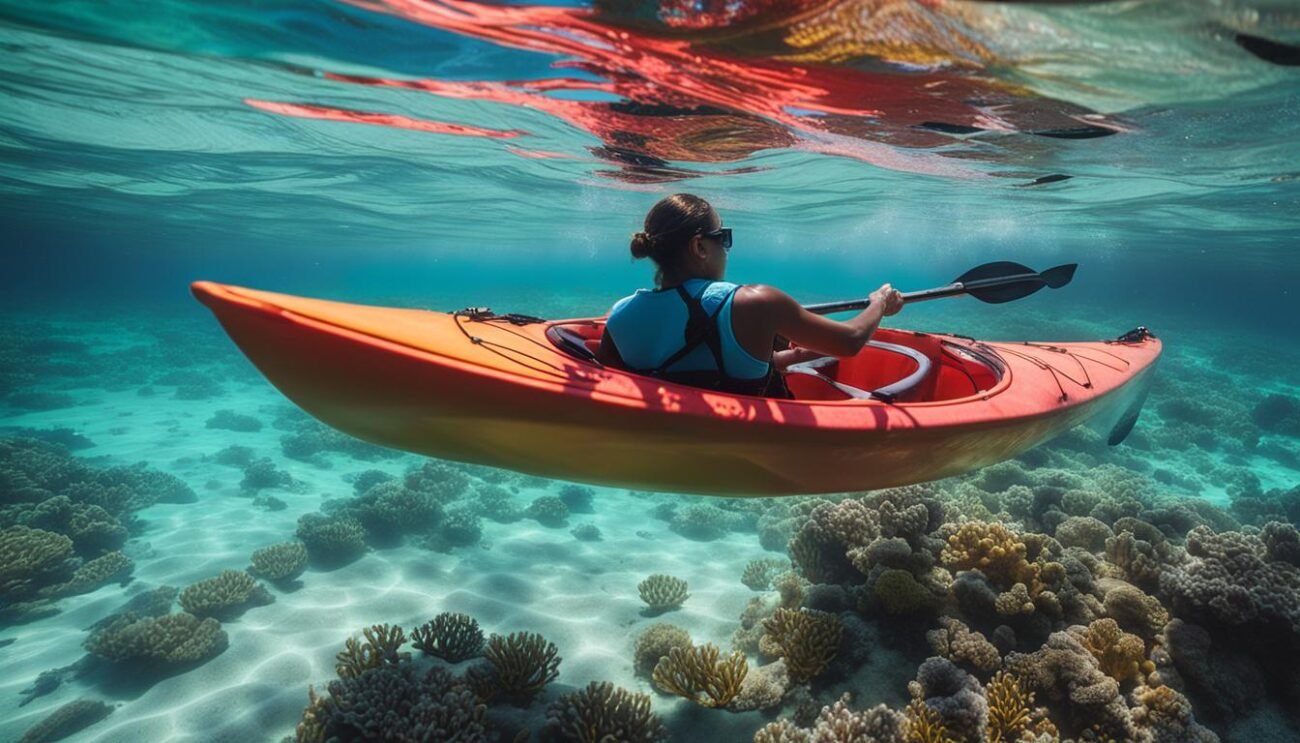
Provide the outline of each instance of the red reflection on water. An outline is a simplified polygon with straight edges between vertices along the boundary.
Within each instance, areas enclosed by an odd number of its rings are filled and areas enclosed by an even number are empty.
[[[942,19],[942,0],[906,4],[918,13],[891,16],[875,6],[904,5],[896,0],[852,0],[848,2],[690,2],[667,0],[646,6],[614,0],[601,3],[616,10],[486,5],[460,0],[344,0],[352,5],[505,46],[568,57],[552,66],[589,72],[600,80],[565,77],[516,82],[405,80],[326,73],[327,79],[365,85],[414,89],[448,98],[484,100],[545,112],[602,140],[589,150],[622,169],[601,174],[635,182],[671,180],[699,173],[669,166],[668,162],[731,163],[766,149],[796,149],[856,158],[884,168],[952,177],[984,177],[961,161],[996,157],[988,143],[964,143],[962,136],[980,132],[1055,131],[1068,138],[1109,133],[1087,110],[1063,102],[1040,98],[1014,86],[956,71],[909,70],[881,64],[866,70],[861,55],[888,46],[892,59],[934,60],[960,56],[967,67],[981,53],[969,40],[952,37],[953,25],[943,26],[945,36],[929,47],[908,41]],[[859,15],[867,5],[874,13],[859,27],[818,30],[816,22],[835,22],[846,6]],[[854,49],[854,65],[792,61],[791,38],[806,47],[799,54],[833,58]],[[601,93],[619,100],[574,100],[550,96],[556,91]],[[915,22],[919,28],[883,31],[870,25],[880,17],[883,24]],[[825,48],[817,46],[818,34],[851,34]]]
[[[398,115],[365,112],[321,106],[284,103],[245,98],[244,103],[255,108],[287,116],[378,125],[433,133],[493,138],[513,138],[525,133],[519,130],[497,130],[465,125],[427,120]]]

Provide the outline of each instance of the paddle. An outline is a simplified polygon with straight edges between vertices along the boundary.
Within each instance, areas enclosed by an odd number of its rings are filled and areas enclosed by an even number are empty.
[[[1014,262],[1000,261],[977,266],[945,286],[901,294],[906,303],[963,295],[969,295],[984,302],[996,304],[1017,300],[1033,294],[1045,287],[1056,289],[1066,286],[1072,279],[1078,264],[1066,264],[1048,269],[1040,273],[1026,266]],[[805,309],[816,314],[828,314],[845,311],[865,309],[870,303],[870,299],[861,299],[805,305]]]

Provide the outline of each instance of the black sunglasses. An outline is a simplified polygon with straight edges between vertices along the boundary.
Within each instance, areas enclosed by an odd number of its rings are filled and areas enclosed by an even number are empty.
[[[702,232],[701,235],[719,241],[724,250],[729,252],[733,243],[732,232],[732,228],[720,228],[720,229],[708,232]]]

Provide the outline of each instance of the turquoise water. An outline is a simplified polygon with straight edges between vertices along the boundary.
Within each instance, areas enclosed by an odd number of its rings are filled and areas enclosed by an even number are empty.
[[[979,741],[1008,678],[1036,696],[1024,708],[1044,741],[1049,719],[1064,740],[1300,740],[1300,546],[1300,404],[1295,327],[1300,221],[1300,11],[1293,2],[1091,3],[892,2],[485,4],[465,2],[0,2],[0,185],[5,243],[0,282],[0,653],[0,739],[51,740],[42,720],[78,741],[364,739],[339,710],[377,721],[398,688],[450,722],[428,740],[578,740],[557,720],[603,706],[587,684],[607,681],[650,708],[627,723],[628,740],[679,740],[780,740],[803,740],[851,713],[879,741],[914,740],[923,719],[942,721],[951,741]],[[890,324],[1000,339],[1097,340],[1146,324],[1166,343],[1157,382],[1133,437],[1112,449],[1081,429],[1008,462],[921,488],[819,498],[727,499],[585,487],[381,449],[330,431],[298,411],[249,364],[187,289],[196,278],[354,302],[451,310],[472,305],[555,318],[594,315],[651,280],[652,267],[629,259],[625,243],[655,200],[679,190],[706,196],[737,235],[727,278],[778,285],[805,303],[860,297],[886,280],[907,291],[943,284],[984,261],[1081,266],[1070,286],[997,307],[962,298],[910,306]],[[535,696],[507,688],[499,645],[438,655],[412,645],[413,632],[446,612],[468,614],[486,637],[537,632],[562,660]],[[749,682],[739,701],[715,709],[675,694],[651,670],[679,636],[744,656]],[[355,679],[340,678],[335,655],[371,625],[401,625],[408,640]],[[245,572],[255,550],[305,540],[310,560],[298,570]],[[1025,561],[974,565],[960,548],[974,534],[1025,546]],[[655,573],[687,581],[689,598],[654,609],[637,587]],[[419,739],[431,719],[411,711],[371,737]],[[796,637],[832,637],[810,672]],[[322,727],[300,726],[313,686]]]

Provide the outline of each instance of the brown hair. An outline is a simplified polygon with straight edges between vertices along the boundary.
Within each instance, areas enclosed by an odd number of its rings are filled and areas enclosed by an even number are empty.
[[[713,210],[710,204],[702,198],[691,194],[679,193],[666,197],[655,204],[645,216],[644,231],[633,234],[629,250],[634,259],[650,257],[657,265],[656,284],[660,283],[664,269],[675,267],[692,237],[710,229]]]

